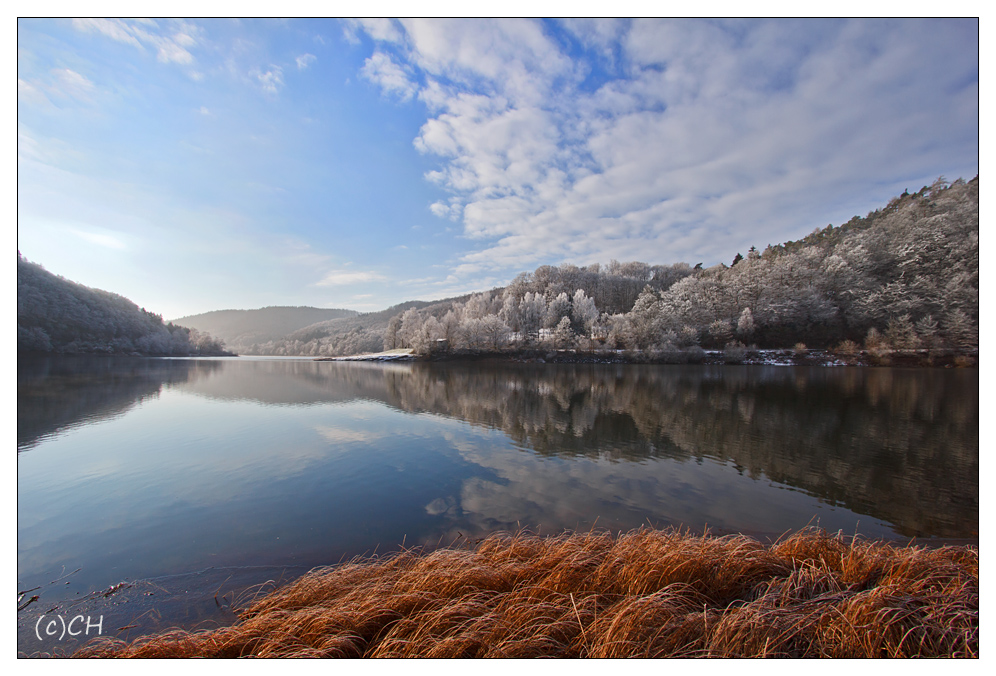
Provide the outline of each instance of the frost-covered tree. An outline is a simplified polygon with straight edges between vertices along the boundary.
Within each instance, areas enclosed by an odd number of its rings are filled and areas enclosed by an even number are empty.
[[[400,347],[399,333],[402,323],[401,315],[394,315],[388,322],[387,328],[384,335],[384,347],[388,350],[395,349]]]
[[[719,319],[709,324],[709,335],[715,347],[723,347],[732,341],[733,337],[733,332],[729,321],[725,319]]]
[[[571,308],[572,330],[579,335],[590,336],[599,317],[599,312],[592,298],[587,297],[583,289],[578,289],[575,293],[572,300]]]
[[[463,320],[460,325],[458,335],[459,336],[458,347],[475,350],[485,348],[486,339],[483,322],[480,318],[473,318]]]
[[[504,294],[502,306],[498,314],[499,318],[506,323],[511,330],[516,333],[521,332],[522,328],[520,301],[510,289],[506,289]]]
[[[627,344],[634,348],[648,349],[657,344],[658,338],[666,327],[663,307],[660,295],[647,285],[637,299],[629,316],[628,334],[626,338]]]
[[[410,308],[402,315],[400,328],[398,329],[397,336],[400,347],[410,348],[414,348],[425,320],[419,312],[413,307]]]
[[[567,349],[575,346],[576,342],[576,337],[571,327],[571,323],[570,318],[565,316],[560,321],[554,329],[552,335],[553,342],[558,349]]]
[[[481,319],[481,331],[484,341],[484,346],[489,349],[496,350],[504,347],[508,340],[511,332],[509,326],[496,315],[491,314],[486,316]]]
[[[521,330],[529,340],[534,340],[539,337],[539,332],[542,327],[547,308],[546,300],[542,294],[530,292],[526,292],[519,304],[519,316],[521,324]]]
[[[479,319],[498,311],[498,308],[493,308],[492,295],[489,291],[471,296],[464,305],[463,310],[463,318],[468,320],[471,319]]]
[[[885,334],[886,340],[892,349],[903,350],[912,350],[919,347],[920,342],[913,325],[908,314],[904,314],[890,318],[888,324]]]
[[[976,325],[966,313],[958,308],[945,315],[943,326],[943,333],[947,342],[952,346],[963,349],[972,349],[978,347],[978,329]]]
[[[692,326],[686,324],[681,327],[677,334],[677,345],[681,347],[687,347],[698,346],[700,342],[700,333],[698,329]]]
[[[457,340],[460,322],[457,312],[450,308],[440,321],[440,338],[445,339],[450,345],[454,345],[458,342]]]
[[[569,318],[571,313],[571,306],[570,299],[566,292],[561,292],[549,302],[544,319],[544,328],[553,328],[559,325],[561,319],[565,317]]]
[[[939,325],[929,313],[916,322],[915,329],[916,333],[922,342],[924,347],[930,350],[940,348]]]
[[[741,313],[737,323],[736,334],[742,341],[749,342],[753,336],[755,329],[753,315],[749,307],[745,307]]]

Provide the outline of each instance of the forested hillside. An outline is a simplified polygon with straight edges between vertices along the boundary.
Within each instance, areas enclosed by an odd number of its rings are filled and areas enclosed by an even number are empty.
[[[855,351],[862,341],[867,349],[972,349],[978,346],[979,308],[979,199],[977,177],[967,183],[961,179],[950,185],[942,179],[914,194],[904,193],[885,207],[841,225],[818,230],[802,240],[736,254],[729,265],[721,264],[707,269],[688,265],[654,266],[642,263],[548,267],[522,274],[507,287],[476,295],[464,302],[407,311],[392,318],[385,330],[385,348],[408,347],[424,353],[443,338],[449,348],[496,350],[511,345],[630,349],[667,353],[705,348],[788,347],[798,344]]]
[[[354,317],[359,314],[353,310],[306,307],[281,307],[277,306],[251,310],[221,310],[178,318],[175,322],[210,334],[225,342],[229,348],[241,352],[250,351],[254,345],[282,339],[300,329],[320,322],[349,317]]]
[[[895,197],[885,207],[836,227],[828,226],[800,240],[731,255],[731,263],[708,268],[682,263],[655,265],[641,262],[547,266],[519,275],[509,286],[483,293],[433,302],[411,301],[380,312],[315,323],[282,337],[240,346],[248,354],[335,356],[407,347],[426,353],[443,338],[448,349],[487,350],[527,347],[640,350],[645,355],[678,355],[680,360],[702,349],[725,349],[734,354],[751,346],[780,348],[798,345],[844,351],[889,349],[970,350],[978,346],[979,230],[978,176],[969,182],[939,180],[916,193]]]
[[[69,353],[133,354],[163,356],[214,355],[225,353],[223,344],[208,334],[171,323],[164,323],[161,316],[142,309],[126,298],[116,294],[83,286],[52,274],[39,265],[25,260],[18,250],[17,285],[17,339],[18,351]]]

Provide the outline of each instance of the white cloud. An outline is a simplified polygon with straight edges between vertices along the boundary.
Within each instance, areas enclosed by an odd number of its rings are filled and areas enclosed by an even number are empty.
[[[64,96],[87,100],[95,88],[94,84],[85,76],[70,69],[53,69],[51,72],[55,80],[50,89],[54,92]]]
[[[265,72],[258,69],[251,70],[250,74],[257,82],[261,89],[267,94],[274,95],[278,93],[284,84],[282,70],[279,66],[271,65],[269,69]]]
[[[48,98],[39,88],[25,80],[18,78],[18,101],[36,105],[47,105],[51,103]]]
[[[71,21],[74,27],[85,32],[98,32],[117,41],[128,43],[142,50],[144,48],[135,33],[144,34],[144,31],[137,30],[122,20],[118,19],[78,18]]]
[[[336,286],[367,283],[381,281],[385,279],[383,275],[374,272],[366,271],[337,270],[326,273],[322,279],[314,285],[319,286]]]
[[[353,43],[359,43],[358,35],[361,30],[375,40],[385,42],[398,42],[402,40],[402,35],[393,20],[385,18],[370,18],[366,19],[343,19],[344,38]]]
[[[296,64],[299,70],[303,70],[309,67],[313,63],[317,61],[317,57],[315,55],[308,53],[296,57]]]
[[[428,206],[435,216],[462,218],[465,234],[479,243],[454,271],[458,278],[494,271],[526,269],[531,263],[642,259],[654,262],[727,260],[733,250],[797,238],[836,215],[837,222],[891,197],[887,184],[935,175],[978,158],[977,21],[573,21],[562,25],[596,57],[569,55],[540,22],[404,20],[404,34],[390,37],[391,56],[379,49],[364,65],[364,75],[408,100],[415,92],[431,113],[413,142],[418,150],[440,161],[425,177],[453,194]],[[584,83],[597,70],[596,85]]]
[[[381,52],[376,52],[366,60],[360,74],[368,80],[380,86],[385,93],[394,94],[403,100],[411,99],[418,89],[417,85],[409,78],[409,71],[395,63],[388,54]]]
[[[39,148],[39,143],[25,130],[23,130],[19,124],[18,135],[18,161],[36,161],[43,160],[43,156]]]
[[[630,22],[624,19],[575,18],[563,20],[559,22],[565,28],[586,47],[600,51],[603,57],[612,60],[614,50],[619,40],[625,33]]]
[[[32,170],[42,168],[50,168],[56,172],[61,172],[56,168],[65,164],[73,164],[80,165],[86,163],[87,157],[79,148],[61,139],[38,134],[22,123],[18,123],[18,161],[30,166]],[[54,177],[46,175],[43,180],[58,180]],[[59,189],[55,189],[50,194],[55,195],[59,194]],[[19,179],[22,178],[19,168]],[[46,184],[46,189],[52,187]],[[66,174],[60,173],[60,177]]]
[[[321,274],[316,272],[327,268],[331,257],[314,249],[312,245],[308,243],[293,237],[288,237],[281,242],[280,246],[285,252],[282,257],[283,261],[288,267],[310,271],[309,274]]]
[[[449,204],[441,201],[438,201],[430,205],[430,211],[435,215],[439,217],[455,221],[459,219],[463,212],[463,206],[457,199],[451,199]]]
[[[73,27],[84,32],[96,32],[117,41],[129,44],[143,51],[147,46],[156,52],[157,60],[163,63],[173,63],[188,65],[194,62],[193,55],[187,50],[199,44],[196,35],[200,32],[196,25],[181,20],[159,21],[147,19],[105,19],[86,18],[73,20]]]
[[[182,46],[183,42],[177,41],[163,40],[159,46],[157,54],[157,59],[163,63],[169,63],[190,64],[193,60],[193,56]],[[184,35],[178,37],[189,37]]]
[[[572,63],[544,33],[538,21],[508,19],[486,20],[407,20],[402,22],[412,46],[412,61],[430,74],[481,90],[488,94],[500,93],[520,104],[540,104],[550,92],[551,79],[571,75]]]
[[[83,239],[94,244],[107,248],[121,250],[127,248],[124,242],[114,236],[103,233],[97,233],[70,228],[70,232]]]

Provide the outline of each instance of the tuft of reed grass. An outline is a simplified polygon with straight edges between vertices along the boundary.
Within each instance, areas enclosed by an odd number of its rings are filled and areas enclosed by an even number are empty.
[[[130,644],[103,637],[75,652],[76,657],[922,657],[978,657],[978,548],[966,546],[929,549],[837,537],[809,528],[768,546],[742,535],[718,537],[644,528],[615,536],[597,532],[541,537],[525,533],[492,535],[471,549],[453,548],[424,553],[407,550],[385,558],[359,559],[340,566],[318,569],[246,606],[235,626],[198,632],[174,631],[139,638]]]

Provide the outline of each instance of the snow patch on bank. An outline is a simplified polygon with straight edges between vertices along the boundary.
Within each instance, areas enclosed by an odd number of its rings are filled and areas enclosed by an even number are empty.
[[[407,361],[414,360],[415,357],[412,349],[395,349],[377,353],[372,353],[339,357],[325,357],[316,359],[315,361]]]

